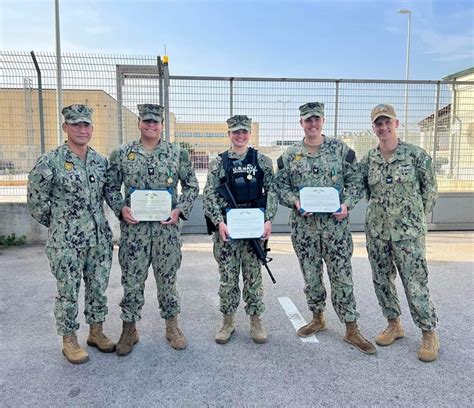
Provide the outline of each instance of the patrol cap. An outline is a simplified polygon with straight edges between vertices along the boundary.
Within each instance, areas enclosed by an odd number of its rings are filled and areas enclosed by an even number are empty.
[[[158,122],[162,122],[163,120],[163,113],[164,109],[161,105],[157,104],[140,104],[138,105],[137,106],[138,110],[140,119],[145,120],[153,120]]]
[[[371,119],[372,123],[376,121],[379,117],[384,116],[394,119],[397,119],[397,116],[394,107],[388,104],[379,104],[372,109],[371,114]]]
[[[83,122],[90,124],[93,124],[91,116],[93,112],[93,110],[87,106],[82,104],[73,104],[62,109],[62,114],[64,117],[64,122],[70,124],[75,124]]]
[[[312,116],[320,117],[324,117],[324,103],[318,102],[309,102],[302,105],[299,108],[300,112],[300,116],[303,120],[308,118]]]
[[[250,132],[251,131],[251,127],[252,119],[248,117],[245,115],[236,115],[226,120],[228,127],[228,131],[235,131],[243,129],[248,131]]]

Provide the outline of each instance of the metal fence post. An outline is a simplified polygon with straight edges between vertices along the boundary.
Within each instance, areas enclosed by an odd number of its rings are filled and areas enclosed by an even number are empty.
[[[454,167],[456,162],[457,167],[459,163],[459,156],[455,153],[459,151],[458,141],[454,137],[454,131],[456,119],[457,107],[457,88],[455,83],[452,86],[451,108],[450,123],[449,152],[450,150],[449,163],[449,176],[452,177],[458,174]]]
[[[438,141],[438,117],[440,97],[440,82],[438,81],[436,85],[436,99],[434,115],[433,123],[434,123],[433,143],[432,156],[432,166],[434,166],[435,173],[436,171],[436,156]],[[433,211],[430,216],[430,222],[433,223]]]
[[[45,154],[45,135],[44,122],[43,97],[42,76],[41,71],[36,58],[33,50],[30,53],[32,57],[35,68],[37,73],[38,85],[38,100],[39,112],[40,134],[40,150],[41,154]]]
[[[55,0],[55,25],[56,47],[56,82],[57,88],[56,92],[57,110],[57,138],[58,146],[62,144],[63,140],[62,129],[61,125],[62,121],[63,97],[62,80],[62,69],[60,39],[60,26],[59,17],[60,13],[59,8],[59,0]]]
[[[162,60],[160,56],[157,56],[157,61],[159,80],[159,103],[162,107],[164,98],[163,93],[163,64]]]
[[[119,145],[122,145],[124,143],[123,134],[123,121],[122,117],[123,97],[123,93],[122,89],[123,83],[122,70],[118,64],[116,67],[116,83],[117,105],[117,121],[118,137]]]
[[[171,130],[170,121],[169,98],[169,87],[170,81],[169,74],[168,57],[164,55],[162,61],[163,61],[164,91],[164,98],[165,120],[165,136],[164,140],[171,142],[170,128]]]
[[[337,131],[338,133],[338,121],[339,101],[339,89],[340,81],[336,80],[338,81],[335,81],[336,88],[335,91],[335,108],[334,127],[334,138],[338,138]]]
[[[233,115],[233,89],[234,79],[233,77],[229,79],[229,93],[230,101],[230,117],[234,116]]]
[[[436,162],[436,156],[438,141],[438,114],[439,110],[440,94],[440,82],[438,81],[436,85],[436,97],[434,116],[433,122],[434,122],[433,144],[432,155],[432,160],[434,166]]]

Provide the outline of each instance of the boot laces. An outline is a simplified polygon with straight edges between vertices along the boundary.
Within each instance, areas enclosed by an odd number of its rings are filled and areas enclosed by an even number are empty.
[[[183,335],[179,327],[175,326],[170,326],[169,329],[170,333],[176,336],[180,336],[179,337],[183,336]]]
[[[70,343],[72,344],[74,351],[79,351],[81,349],[79,345],[75,342]]]
[[[435,343],[434,336],[432,336],[427,334],[423,334],[422,339],[422,347],[425,349],[429,349],[434,348]]]
[[[79,351],[81,348],[77,342],[77,340],[73,338],[69,339],[68,338],[67,342],[73,350],[74,351]]]
[[[119,341],[123,341],[130,340],[132,339],[134,334],[134,330],[130,328],[127,329],[122,331],[121,337],[119,340]],[[105,337],[105,335],[101,334]]]
[[[357,327],[358,328],[353,329],[352,335],[361,343],[369,343],[369,341],[364,337],[360,331],[361,330]]]
[[[102,331],[98,332],[95,334],[96,338],[103,340],[108,340],[108,339]]]

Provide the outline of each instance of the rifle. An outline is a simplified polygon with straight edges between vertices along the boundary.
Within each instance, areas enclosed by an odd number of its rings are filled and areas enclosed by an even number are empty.
[[[267,257],[267,253],[271,250],[267,248],[267,245],[263,249],[258,239],[248,239],[252,250],[257,257],[260,262],[266,269],[271,279],[275,285],[276,281],[268,265],[268,263],[272,261],[273,258]],[[215,189],[227,202],[231,204],[231,208],[238,208],[237,203],[229,187],[227,182],[224,182]]]

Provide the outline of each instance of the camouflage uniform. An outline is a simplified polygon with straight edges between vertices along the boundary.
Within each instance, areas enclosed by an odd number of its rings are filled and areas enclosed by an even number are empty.
[[[150,263],[153,267],[158,293],[158,300],[162,317],[168,321],[180,313],[179,299],[176,287],[177,273],[181,263],[181,239],[178,225],[163,225],[158,221],[143,221],[134,225],[127,224],[122,218],[121,210],[125,206],[130,207],[130,195],[134,189],[170,189],[172,193],[172,207],[181,209],[181,217],[187,219],[200,189],[187,151],[162,140],[153,151],[146,151],[138,140],[124,145],[112,152],[107,172],[106,199],[116,215],[121,221],[121,231],[119,260],[122,271],[122,283],[124,290],[124,295],[120,305],[122,309],[121,319],[125,322],[135,322],[141,319],[141,310],[144,304],[144,289]],[[177,189],[178,181],[181,185],[182,193],[178,200]],[[123,183],[125,190],[125,200],[120,190]]]
[[[108,283],[113,251],[111,231],[103,210],[103,193],[107,164],[107,160],[89,147],[85,162],[72,152],[66,143],[40,157],[29,176],[28,187],[28,207],[31,214],[38,222],[49,228],[46,250],[53,274],[57,281],[57,292],[54,312],[58,334],[64,336],[74,332],[80,327],[76,321],[78,310],[78,298],[81,276],[85,283],[85,317],[88,324],[102,323],[107,315],[107,299],[105,293]]]
[[[240,301],[239,274],[242,268],[243,284],[242,296],[246,304],[245,310],[248,315],[259,315],[264,312],[262,279],[260,262],[251,247],[248,240],[238,239],[225,242],[220,239],[219,232],[217,231],[213,234],[214,248],[214,256],[218,265],[220,276],[219,294],[220,298],[220,311],[226,315],[235,314]],[[219,156],[210,164],[207,180],[203,195],[203,208],[205,214],[215,226],[225,220],[222,212],[223,208],[229,208],[230,204],[216,191],[221,179],[225,177],[225,173],[221,156]],[[278,202],[272,190],[273,178],[273,169],[271,159],[257,151],[257,160],[264,174],[263,186],[265,191],[268,192],[267,201],[267,207],[265,211],[265,221],[272,221],[278,208]],[[229,159],[243,160],[247,154],[239,155],[229,149]]]
[[[437,197],[437,181],[430,157],[422,148],[400,141],[398,147],[388,161],[383,158],[378,147],[371,149],[361,162],[360,166],[368,202],[366,222],[367,249],[372,268],[375,291],[384,315],[387,319],[396,319],[401,313],[394,281],[398,270],[404,286],[411,314],[417,326],[424,330],[433,330],[436,326],[437,318],[434,306],[430,299],[428,287],[428,272],[425,254],[426,215],[432,211]]]
[[[278,160],[278,168],[275,179],[275,186],[280,198],[280,203],[292,209],[290,216],[291,235],[293,246],[298,258],[305,283],[304,292],[306,296],[309,309],[315,314],[322,313],[325,308],[326,294],[322,274],[322,260],[326,263],[331,286],[331,299],[336,312],[341,322],[351,322],[357,320],[358,316],[353,290],[351,259],[353,251],[352,237],[349,230],[348,216],[340,222],[330,214],[316,214],[306,217],[300,215],[293,205],[299,198],[299,188],[304,186],[311,187],[334,187],[339,190],[341,203],[345,203],[350,211],[358,201],[359,193],[360,177],[357,171],[357,162],[354,151],[341,141],[324,136],[324,142],[315,154],[310,154],[301,140],[288,148]]]

